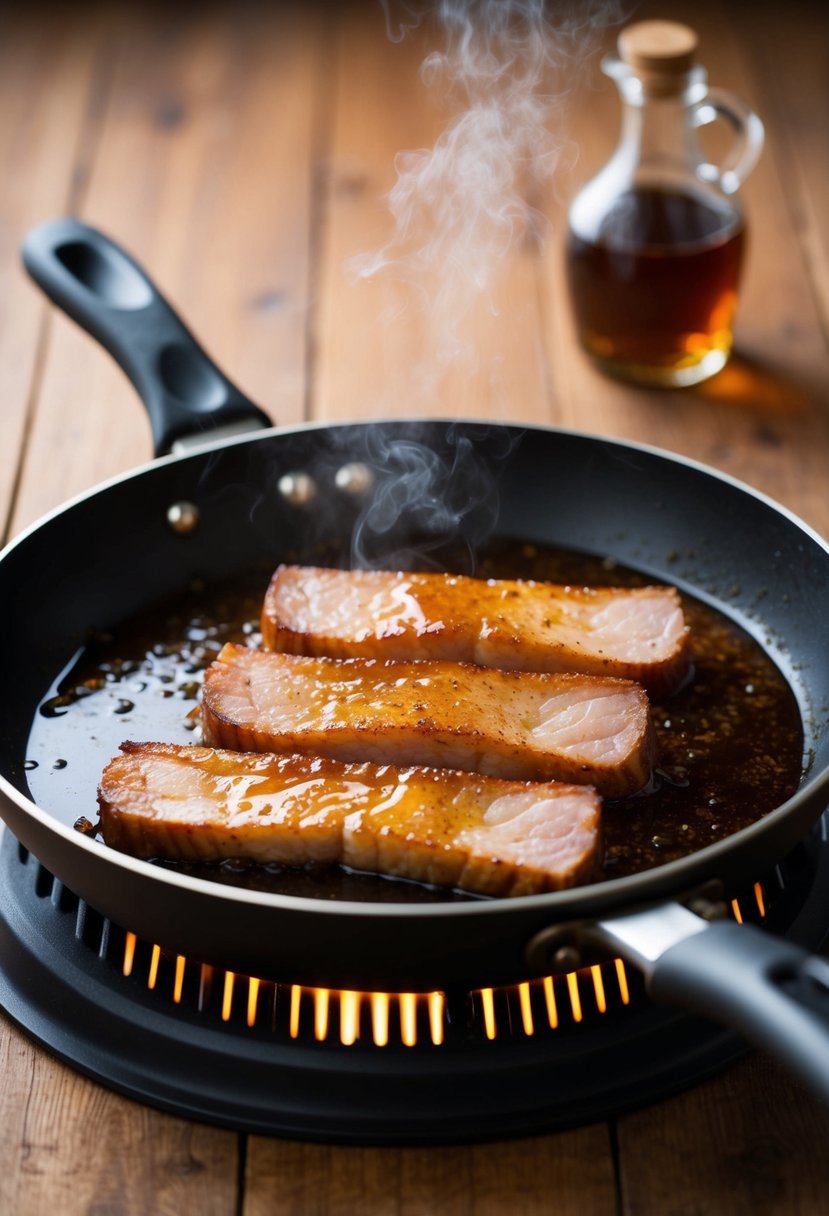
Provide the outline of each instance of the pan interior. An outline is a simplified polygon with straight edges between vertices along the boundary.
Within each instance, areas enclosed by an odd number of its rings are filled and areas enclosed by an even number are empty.
[[[658,758],[651,787],[644,793],[605,804],[605,879],[633,874],[688,855],[743,828],[784,801],[796,790],[802,769],[803,737],[797,703],[785,679],[756,642],[718,611],[686,595],[684,607],[695,641],[695,676],[680,692],[651,705]],[[258,644],[258,616],[270,569],[263,567],[229,583],[208,586],[195,579],[184,595],[113,630],[95,631],[52,684],[35,717],[27,746],[28,781],[35,800],[66,823],[93,833],[96,816],[95,792],[102,768],[124,740],[199,742],[198,698],[202,673],[226,640]],[[293,868],[230,862],[173,867],[194,876],[257,891],[315,898],[380,902],[451,901],[475,898],[467,894],[338,869]],[[642,586],[647,577],[607,559],[509,539],[489,545],[478,557],[476,572],[482,577],[530,578],[580,586]],[[328,564],[344,564],[345,554],[332,552],[324,557]]]
[[[90,632],[119,638],[166,604],[230,582],[236,595],[252,576],[251,594],[259,595],[278,561],[395,566],[418,564],[411,535],[426,535],[423,564],[480,574],[479,555],[489,553],[493,536],[507,537],[508,554],[491,551],[492,573],[527,574],[528,545],[540,553],[586,554],[617,582],[624,566],[649,582],[671,582],[745,628],[784,673],[799,702],[805,739],[797,758],[802,806],[787,821],[782,847],[790,847],[821,812],[829,763],[829,658],[818,642],[828,625],[829,555],[824,545],[778,508],[711,472],[652,451],[571,433],[452,423],[393,423],[296,430],[250,440],[148,468],[78,502],[33,532],[0,562],[0,607],[8,638],[16,639],[6,661],[7,696],[0,705],[0,768],[6,779],[63,822],[94,816],[93,792],[98,772],[123,738],[137,734],[115,679],[105,734],[100,723],[84,730],[88,777],[59,809],[60,789],[69,789],[74,770],[67,745],[39,733],[70,717],[46,719],[39,708],[103,658],[90,648]],[[445,511],[436,519],[394,503],[394,492],[424,460],[436,467],[435,497],[461,524],[447,539]],[[194,742],[182,719],[193,703],[180,685],[197,682],[199,671],[182,673],[165,685],[158,670],[157,706],[174,715],[149,733]],[[365,502],[340,491],[338,474],[356,463],[368,468],[377,485]],[[201,523],[191,535],[178,535],[168,524],[168,508],[183,501],[197,504]],[[434,898],[435,894],[373,879],[373,900]],[[318,492],[309,501],[283,492],[298,472],[309,474]],[[363,550],[355,554],[355,525],[369,521],[375,528],[363,531]],[[651,865],[670,860],[670,841]],[[216,877],[236,884],[239,876],[225,871]],[[353,886],[336,898],[358,898]],[[389,504],[397,513],[388,524]]]

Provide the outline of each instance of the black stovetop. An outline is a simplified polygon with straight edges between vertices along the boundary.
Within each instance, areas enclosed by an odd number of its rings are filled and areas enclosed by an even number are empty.
[[[0,854],[0,1004],[32,1038],[70,1065],[106,1086],[182,1116],[242,1130],[343,1143],[446,1143],[524,1135],[592,1122],[663,1098],[708,1077],[744,1053],[746,1046],[737,1035],[696,1017],[652,1005],[638,976],[614,963],[501,991],[447,992],[435,998],[344,994],[249,979],[172,956],[106,920],[69,891],[5,831]],[[829,927],[829,831],[825,820],[783,863],[733,903],[734,915],[759,922],[812,950],[821,946]]]

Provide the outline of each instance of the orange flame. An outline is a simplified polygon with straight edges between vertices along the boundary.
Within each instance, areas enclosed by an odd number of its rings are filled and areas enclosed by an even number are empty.
[[[223,1021],[229,1021],[231,1014],[234,988],[235,984],[235,973],[230,971],[226,971],[224,981],[221,1015]]]
[[[402,1042],[407,1046],[414,1046],[417,1041],[417,1031],[416,1016],[417,1010],[415,993],[401,993],[398,997],[400,1017],[400,1026]]]
[[[175,1004],[181,1003],[184,979],[186,958],[180,954],[176,956],[173,992],[173,1000]]]
[[[151,958],[148,979],[148,988],[154,989],[157,982],[159,965],[161,954],[160,946],[156,944],[152,948]]]
[[[256,1021],[260,980],[252,977],[248,980],[248,992],[247,1015],[246,1022],[249,1027],[253,1027]]]
[[[551,1029],[556,1029],[559,1023],[555,992],[552,976],[544,977],[543,984],[543,989],[544,993],[549,1025]]]
[[[607,1009],[607,1004],[601,970],[599,965],[593,965],[590,969],[593,982],[596,1004],[597,1008],[600,1013],[605,1013]]]
[[[566,979],[574,1022],[582,1022],[583,1014],[578,985],[577,972],[570,972],[566,974]]]
[[[371,992],[370,997],[373,1042],[379,1047],[386,1046],[389,1039],[389,1011],[390,997],[388,993],[380,992]]]
[[[128,976],[132,974],[135,956],[135,951],[137,940],[135,934],[127,931],[125,941],[123,964],[122,972],[124,976]]]
[[[444,1035],[445,997],[442,993],[437,991],[429,994],[427,998],[431,1040],[436,1047],[443,1043]]]
[[[317,1041],[323,1041],[327,1038],[329,1017],[330,990],[323,988],[312,989],[314,1005],[314,1033]]]
[[[393,1025],[399,1027],[398,1042],[413,1048],[422,1034],[434,1047],[445,1043],[446,997],[440,990],[424,994],[355,991],[276,984],[253,977],[240,977],[247,982],[245,1022],[252,1029],[260,1018],[261,991],[289,990],[288,1033],[293,1040],[301,1037],[305,1020],[311,1016],[314,1040],[325,1043],[336,1036],[346,1048],[356,1043],[365,1029],[363,1010],[367,1011],[371,1039],[376,1047],[387,1047],[392,1037],[392,1010],[396,1011]],[[537,1034],[537,1017],[543,1008],[549,1028],[556,1031],[561,1025],[560,999],[565,992],[573,1024],[581,1023],[585,1016],[584,999],[591,992],[590,1009],[603,1016],[609,1009],[607,978],[614,975],[622,1007],[632,1004],[626,968],[621,957],[558,977],[548,976],[501,989],[481,988],[474,995],[484,1036],[491,1041],[498,1037],[500,1010],[505,1009],[508,1033],[516,1033],[517,1015],[526,1037]],[[148,989],[157,989],[162,976],[172,975],[172,1001],[180,1005],[185,998],[185,982],[190,964],[184,955],[163,955],[159,944],[151,945],[146,980]],[[231,971],[218,972],[222,979],[220,1015],[223,1022],[232,1020],[237,974]],[[141,944],[134,933],[125,932],[122,971],[125,977],[135,974]],[[204,1011],[210,1006],[214,969],[211,965],[199,964],[198,1009]],[[767,916],[763,885],[755,883],[753,895],[760,918]],[[736,898],[730,904],[735,921],[743,924],[743,908]]]
[[[291,985],[290,1009],[289,1022],[289,1032],[292,1039],[298,1038],[300,1031],[300,1003],[302,988],[297,985]]]
[[[534,1024],[532,1010],[530,1000],[530,986],[528,982],[523,982],[518,985],[518,989],[523,1028],[525,1033],[529,1036],[533,1035],[534,1031]]]
[[[493,991],[491,988],[485,988],[480,990],[484,1022],[485,1033],[488,1040],[493,1040],[496,1036],[496,1028]]]
[[[624,961],[618,957],[615,961],[615,967],[619,988],[620,996],[624,1005],[629,1005],[630,1001],[630,996]]]
[[[360,1024],[361,993],[354,991],[341,991],[339,995],[340,1009],[340,1040],[343,1045],[350,1046],[359,1039]]]

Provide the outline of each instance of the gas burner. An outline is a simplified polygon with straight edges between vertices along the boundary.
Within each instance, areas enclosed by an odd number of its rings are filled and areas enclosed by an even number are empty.
[[[640,978],[618,960],[501,989],[424,993],[363,993],[276,983],[219,970],[165,951],[106,920],[61,884],[6,831],[0,852],[0,1003],[26,1033],[67,1063],[101,1083],[141,1101],[183,1116],[245,1131],[345,1143],[405,1144],[473,1141],[538,1133],[590,1122],[659,1100],[708,1077],[744,1053],[747,1045],[734,1033],[683,1013],[658,1008],[649,1001]],[[824,941],[829,921],[829,821],[827,817],[785,862],[730,904],[735,919],[756,921],[813,951]]]

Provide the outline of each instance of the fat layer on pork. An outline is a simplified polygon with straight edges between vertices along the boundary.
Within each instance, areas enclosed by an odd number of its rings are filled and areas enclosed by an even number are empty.
[[[689,669],[689,635],[677,590],[670,586],[654,586],[630,589],[564,586],[528,580],[475,579],[451,574],[344,570],[284,565],[275,570],[261,611],[263,642],[271,650],[299,654],[390,659],[439,659],[465,661],[493,667],[548,672],[574,671],[634,679],[659,696],[675,690]]]
[[[594,785],[604,797],[619,797],[641,790],[651,775],[652,741],[648,701],[643,689],[634,682],[599,676],[505,671],[445,661],[344,660],[270,653],[228,643],[206,673],[202,694],[202,718],[205,743],[240,750],[318,754],[342,760],[455,768],[512,779],[557,780]]]
[[[189,862],[239,858],[261,863],[339,863],[356,869],[499,896],[521,895],[569,887],[594,877],[601,855],[600,800],[593,788],[559,783],[524,783],[439,769],[350,764],[319,757],[246,753],[161,743],[126,743],[104,771],[99,789],[101,829],[107,845],[136,856]]]

